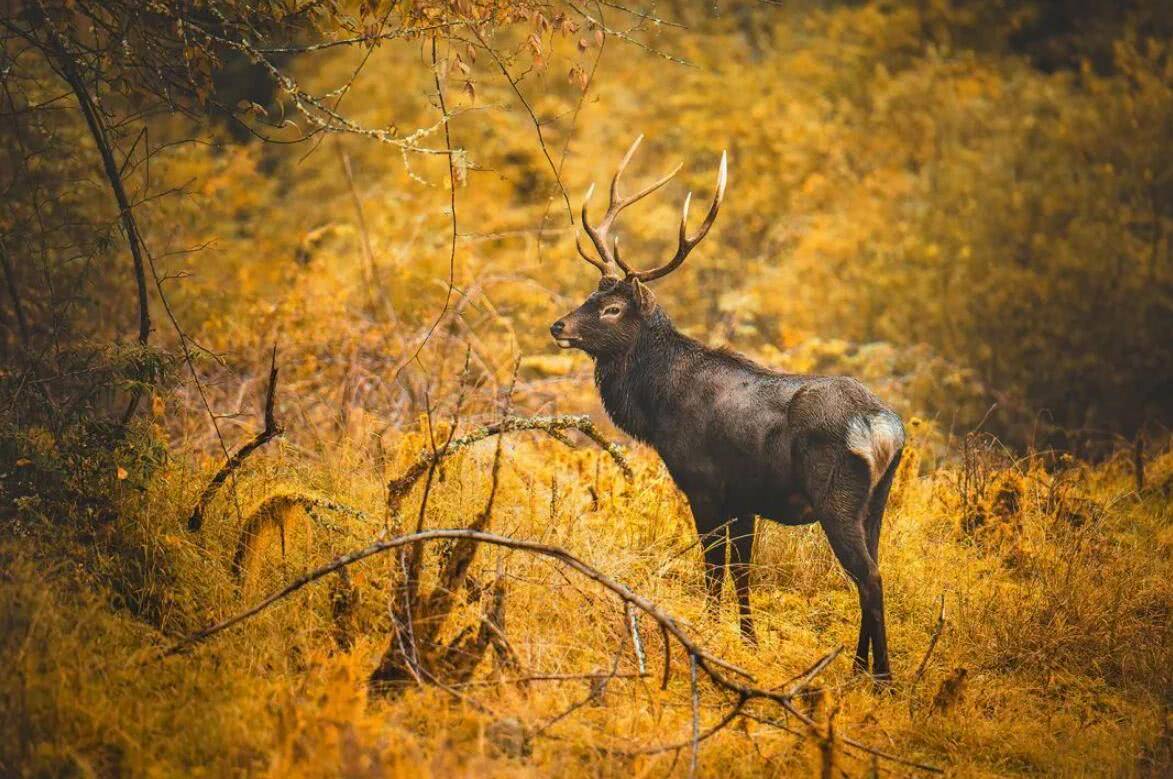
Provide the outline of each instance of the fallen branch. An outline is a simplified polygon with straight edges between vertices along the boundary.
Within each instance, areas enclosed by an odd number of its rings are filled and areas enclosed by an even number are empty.
[[[613,753],[630,757],[635,756],[648,756],[670,751],[675,751],[686,748],[694,748],[702,742],[713,736],[743,714],[748,699],[740,697],[734,705],[719,721],[703,731],[696,728],[687,740],[668,744],[645,747],[629,750],[608,750]],[[694,724],[698,724],[700,720],[694,720]]]
[[[534,731],[535,737],[543,734],[553,726],[584,706],[589,705],[603,705],[604,697],[609,683],[619,675],[619,666],[625,651],[628,636],[624,634],[622,641],[613,656],[609,673],[600,676],[591,680],[590,689],[587,695],[550,719]]]
[[[188,520],[187,526],[189,531],[196,532],[201,529],[204,515],[208,505],[226,479],[237,470],[252,453],[272,439],[283,432],[283,427],[276,422],[274,414],[274,403],[278,372],[276,362],[277,348],[274,343],[271,356],[271,363],[264,412],[264,429],[250,441],[242,446],[229,458],[204,489]]]
[[[671,665],[671,654],[670,637],[666,627],[662,623],[660,626],[664,650],[663,669],[660,690],[667,690],[670,675]]]
[[[533,553],[556,560],[613,593],[625,603],[645,613],[681,645],[698,671],[702,671],[715,686],[737,695],[742,706],[752,700],[766,700],[777,704],[808,727],[818,729],[814,720],[794,705],[790,694],[755,686],[750,673],[710,653],[695,642],[679,625],[675,619],[650,600],[607,576],[568,551],[556,546],[463,528],[455,529],[435,529],[388,538],[338,557],[333,561],[303,575],[248,609],[183,639],[163,653],[164,657],[176,655],[201,642],[262,612],[287,596],[328,575],[372,556],[410,544],[439,539],[459,539]],[[942,773],[941,769],[886,753],[843,736],[840,743],[884,759],[935,773]],[[748,679],[749,684],[734,680],[721,671]],[[695,732],[691,745],[698,741]]]
[[[402,664],[413,663],[419,667],[444,668],[454,673],[457,681],[464,681],[471,676],[488,646],[494,643],[499,657],[503,656],[500,641],[503,637],[505,598],[504,570],[499,570],[494,589],[494,605],[483,618],[475,640],[468,644],[462,634],[445,646],[435,640],[451,613],[456,594],[466,583],[468,572],[479,546],[473,541],[457,540],[448,551],[436,586],[428,596],[421,598],[418,591],[423,543],[414,544],[403,564],[405,571],[400,597],[395,598],[391,618],[397,631],[401,625],[406,629],[411,654],[398,651],[404,639],[396,635],[370,679],[376,688],[388,691],[398,682],[413,675]],[[484,531],[488,528],[498,490],[502,453],[502,439],[498,437],[490,474],[490,489],[484,506],[469,526],[469,530]],[[437,449],[433,438],[431,449],[433,456],[416,527],[416,533],[422,531],[429,487],[440,459],[446,454],[454,432],[441,449]],[[452,424],[453,432],[457,429],[466,385],[463,381]],[[468,368],[468,356],[466,352],[465,376]],[[432,429],[429,409],[429,435]]]
[[[631,680],[644,679],[648,677],[648,673],[626,672],[613,674],[601,671],[580,673],[562,673],[540,674],[484,680],[470,681],[452,684],[451,686],[458,688],[493,686],[508,684],[526,685],[536,682],[559,682],[598,681],[604,679],[622,679]]]
[[[838,737],[843,745],[880,759],[934,774],[943,774],[944,770],[938,767],[906,758],[869,746],[851,738],[843,737]],[[775,727],[786,732],[798,735],[803,735],[787,723],[783,721],[746,712],[745,716],[750,720]],[[816,728],[816,723],[804,714],[799,714],[798,718],[810,728]],[[854,758],[859,759],[859,755],[853,755]],[[790,709],[790,713],[796,713]]]
[[[244,583],[245,574],[256,551],[257,543],[264,532],[270,528],[278,530],[283,536],[295,509],[300,509],[314,522],[335,533],[346,533],[342,528],[318,515],[316,508],[351,516],[363,521],[368,520],[364,512],[319,496],[301,493],[276,492],[267,496],[248,514],[241,527],[231,565],[231,570],[238,583]]]

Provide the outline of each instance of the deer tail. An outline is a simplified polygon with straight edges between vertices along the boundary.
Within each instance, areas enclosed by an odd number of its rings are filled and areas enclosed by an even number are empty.
[[[847,446],[850,451],[863,459],[868,465],[872,488],[878,483],[897,454],[902,450],[905,440],[904,429],[898,416],[890,411],[882,410],[854,417],[849,423],[847,433]]]

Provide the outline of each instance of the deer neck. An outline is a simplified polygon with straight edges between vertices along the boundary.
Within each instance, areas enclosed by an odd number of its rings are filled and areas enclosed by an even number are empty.
[[[663,414],[671,407],[671,398],[678,389],[673,381],[674,367],[688,348],[688,339],[678,332],[664,312],[658,308],[649,317],[632,347],[624,353],[599,356],[596,361],[595,379],[604,407],[612,421],[624,431],[638,439],[650,442]]]

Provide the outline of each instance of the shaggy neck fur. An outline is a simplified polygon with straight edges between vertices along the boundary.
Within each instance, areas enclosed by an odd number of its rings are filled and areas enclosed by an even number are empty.
[[[649,441],[659,421],[658,417],[672,407],[671,399],[675,393],[680,367],[705,351],[704,346],[678,332],[663,309],[658,307],[646,318],[638,336],[629,350],[619,353],[596,356],[595,380],[606,411],[616,425],[638,439]]]

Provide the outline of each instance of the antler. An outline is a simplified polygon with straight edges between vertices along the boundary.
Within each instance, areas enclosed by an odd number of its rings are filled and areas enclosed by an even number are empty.
[[[641,133],[631,145],[622,159],[612,179],[610,190],[609,206],[597,228],[591,226],[587,211],[587,206],[595,188],[593,183],[585,196],[581,212],[581,222],[601,258],[601,262],[586,255],[581,245],[576,241],[579,253],[600,271],[603,275],[608,275],[612,265],[623,271],[624,275],[631,276],[634,272],[619,256],[616,239],[612,239],[613,245],[608,248],[607,241],[615,219],[621,211],[665,185],[680,169],[680,164],[666,175],[635,194],[627,197],[621,196],[618,191],[619,179],[644,138]]]
[[[594,191],[594,183],[587,191],[581,211],[581,222],[597,251],[600,259],[591,258],[576,237],[576,247],[580,255],[605,275],[614,275],[614,269],[620,270],[626,278],[647,282],[663,277],[676,269],[707,234],[715,219],[724,195],[727,177],[727,153],[722,153],[715,195],[707,216],[696,234],[690,238],[687,233],[687,223],[692,193],[685,198],[679,233],[679,243],[675,256],[666,264],[649,270],[635,271],[620,258],[617,235],[612,238],[610,231],[618,214],[624,209],[665,185],[680,169],[680,164],[666,175],[630,197],[620,196],[618,189],[619,179],[643,139],[642,133],[636,138],[623,157],[611,182],[609,206],[597,229],[591,225],[587,211],[587,205]],[[611,247],[606,243],[611,238]]]
[[[696,234],[690,238],[687,234],[688,216],[692,193],[688,193],[684,202],[679,232],[678,248],[672,260],[662,266],[644,271],[628,272],[628,276],[645,283],[666,276],[680,266],[691,251],[708,233],[715,219],[724,196],[727,178],[727,153],[723,151],[720,164],[716,189],[712,204],[706,217]]]

